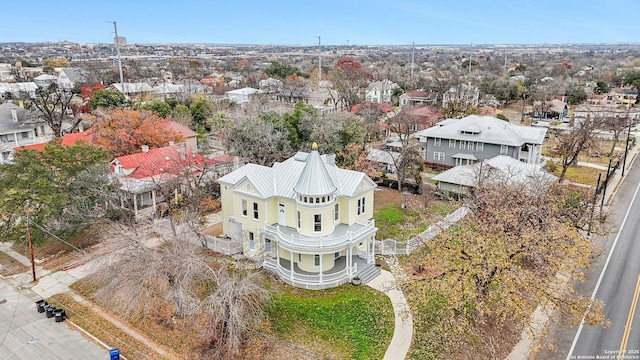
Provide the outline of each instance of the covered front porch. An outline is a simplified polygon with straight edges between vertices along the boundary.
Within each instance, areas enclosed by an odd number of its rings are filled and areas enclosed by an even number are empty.
[[[354,255],[350,257],[341,256],[335,260],[335,264],[331,269],[317,273],[314,273],[302,270],[296,263],[284,258],[277,259],[269,257],[265,258],[263,265],[265,269],[278,275],[282,281],[293,286],[308,289],[316,290],[334,287],[341,285],[350,281],[356,276],[367,282],[365,278],[366,274],[378,275],[379,270],[374,263],[368,263],[366,258]],[[353,265],[348,267],[348,263]]]

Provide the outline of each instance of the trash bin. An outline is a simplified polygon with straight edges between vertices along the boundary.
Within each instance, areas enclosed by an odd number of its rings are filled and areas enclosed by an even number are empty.
[[[46,305],[45,308],[46,317],[49,318],[53,317],[54,315],[54,313],[53,313],[56,308],[55,305],[54,305],[48,304],[50,305]]]
[[[114,349],[110,349],[110,360],[120,360],[120,352],[119,348],[112,348]]]
[[[40,301],[36,301],[36,304],[38,313],[42,313],[46,311],[45,310],[44,307],[49,304],[44,300],[38,300]]]
[[[64,309],[57,309],[53,311],[55,319],[55,322],[62,322],[66,317],[66,313]]]

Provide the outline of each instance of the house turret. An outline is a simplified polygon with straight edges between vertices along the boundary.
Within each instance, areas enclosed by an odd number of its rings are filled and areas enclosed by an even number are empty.
[[[297,231],[301,234],[308,236],[323,236],[330,234],[334,231],[333,211],[334,207],[335,195],[337,188],[333,181],[327,168],[327,164],[322,159],[318,151],[315,141],[312,146],[312,151],[308,156],[304,167],[293,190],[296,194],[297,212],[297,216],[300,219]]]

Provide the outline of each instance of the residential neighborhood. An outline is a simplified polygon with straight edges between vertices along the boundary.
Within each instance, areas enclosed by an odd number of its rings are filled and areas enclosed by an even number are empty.
[[[635,358],[640,343],[635,312],[640,291],[636,224],[640,209],[635,202],[640,182],[637,138],[640,119],[640,46],[631,42],[447,44],[446,39],[388,45],[341,43],[318,33],[299,46],[294,42],[262,44],[139,42],[130,23],[108,24],[113,42],[24,41],[0,38],[0,331],[0,359],[13,359],[522,359]]]

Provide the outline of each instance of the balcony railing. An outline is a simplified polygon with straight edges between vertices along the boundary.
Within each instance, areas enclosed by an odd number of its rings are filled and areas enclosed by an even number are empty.
[[[296,233],[284,233],[279,225],[271,225],[265,224],[263,229],[266,235],[276,237],[278,242],[293,249],[300,250],[324,250],[328,251],[334,249],[339,249],[340,247],[360,241],[375,233],[376,229],[374,225],[374,221],[369,221],[357,219],[356,224],[360,225],[360,228],[353,230],[348,230],[343,235],[335,236],[330,235],[319,237],[311,237],[300,235]]]

